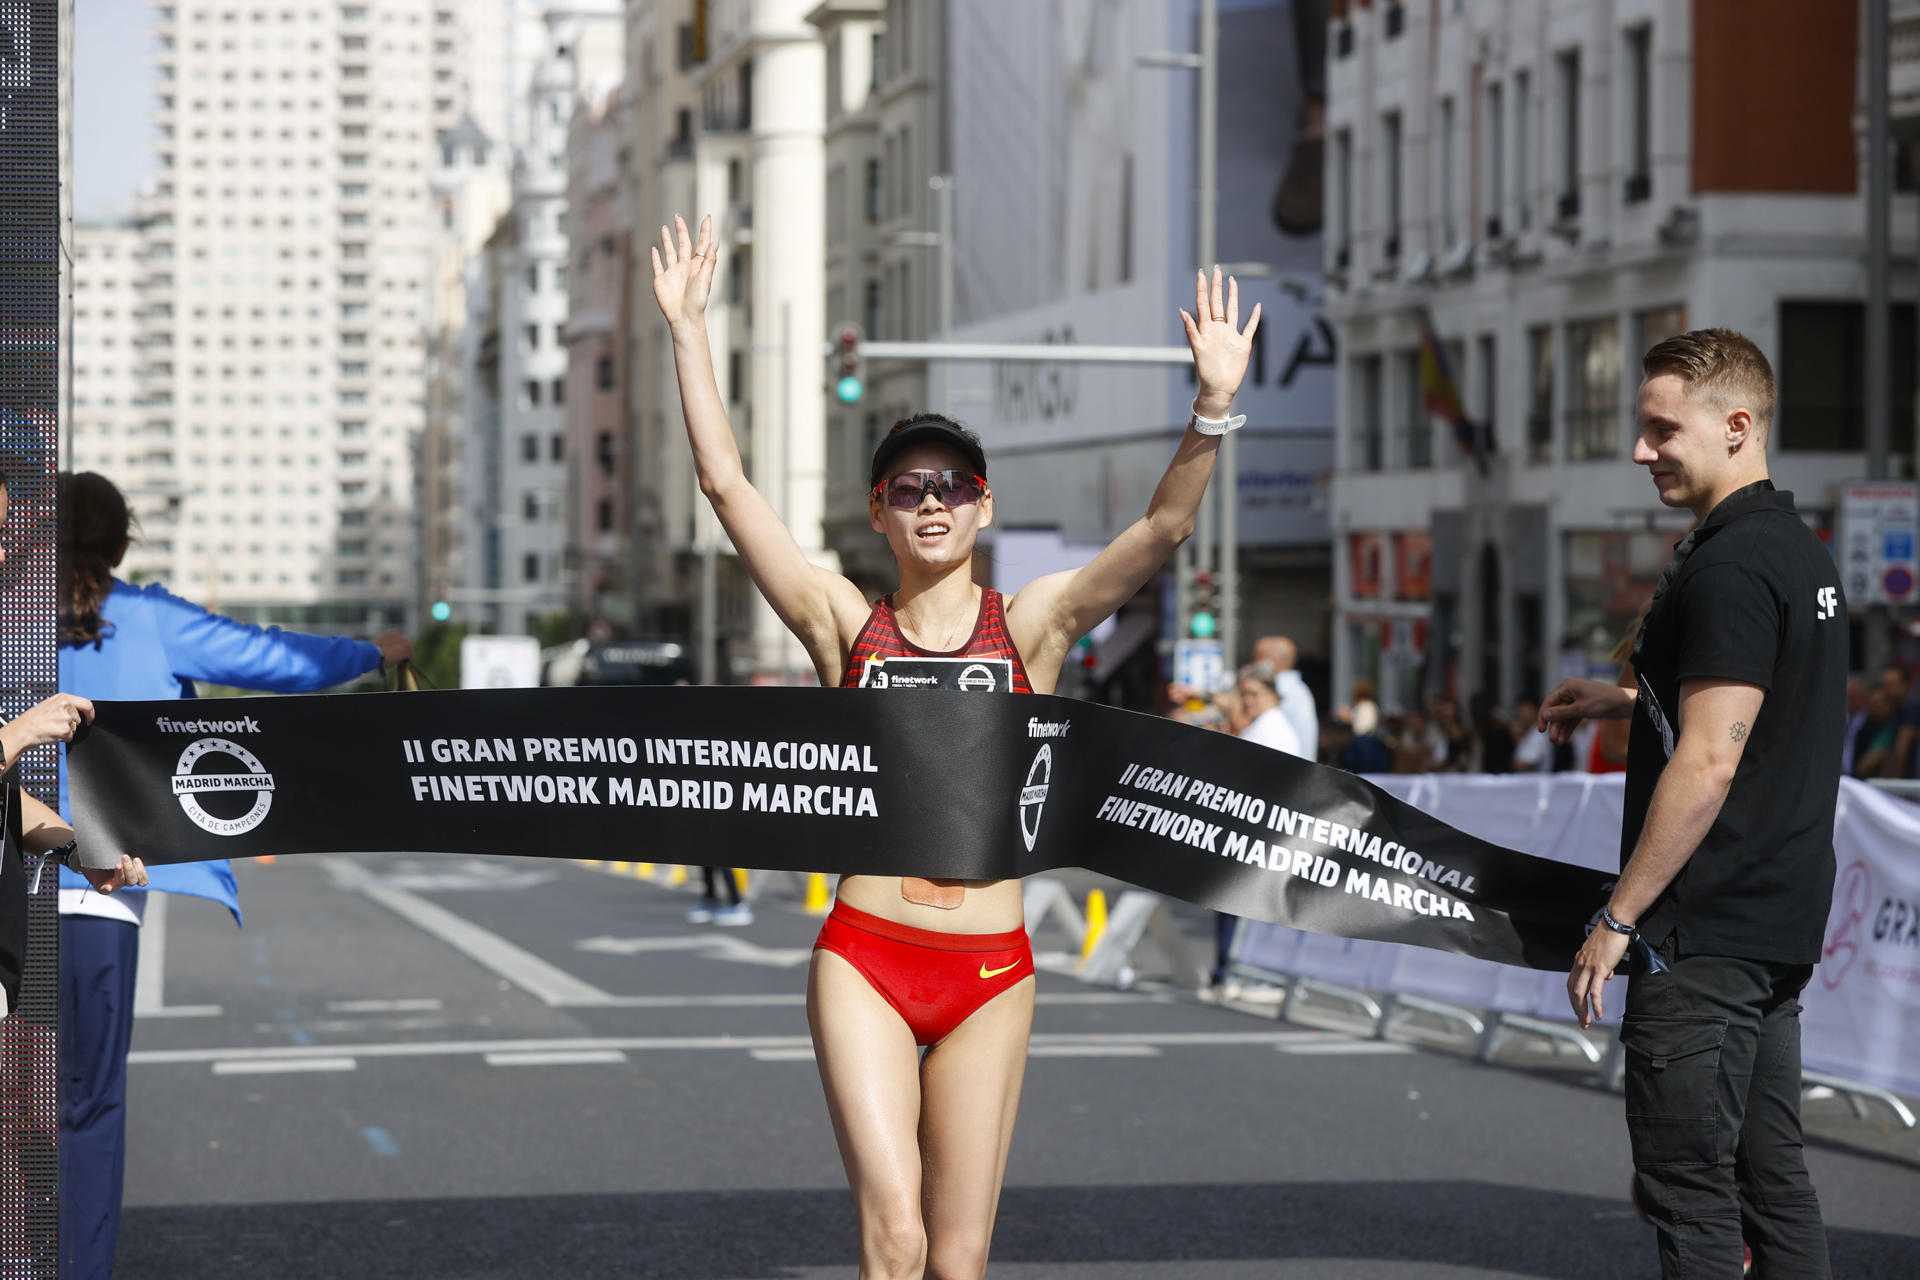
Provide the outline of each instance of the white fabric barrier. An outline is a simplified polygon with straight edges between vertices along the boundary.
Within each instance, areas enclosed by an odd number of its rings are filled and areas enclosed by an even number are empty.
[[[1803,997],[1803,1056],[1806,1067],[1909,1094],[1920,1093],[1920,808],[1850,779],[1843,782],[1835,835],[1839,872],[1823,960]],[[1381,775],[1368,778],[1379,787],[1468,833],[1534,854],[1604,870],[1618,868],[1624,775],[1552,774],[1548,775]],[[1246,920],[1234,958],[1249,968],[1517,1014],[1571,1021],[1564,974],[1529,970],[1393,944],[1339,939]],[[1603,1000],[1611,1023],[1625,1006],[1625,979],[1609,982]]]

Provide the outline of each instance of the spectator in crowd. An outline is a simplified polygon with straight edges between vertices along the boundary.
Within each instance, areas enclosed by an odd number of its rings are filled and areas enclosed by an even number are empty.
[[[1281,700],[1280,710],[1292,726],[1305,758],[1316,759],[1319,751],[1320,731],[1317,702],[1312,692],[1296,668],[1298,653],[1296,644],[1287,636],[1276,635],[1260,638],[1253,647],[1254,664],[1268,664],[1276,674],[1274,683]]]
[[[1883,681],[1869,693],[1861,724],[1854,731],[1851,740],[1854,768],[1852,776],[1860,778],[1890,777],[1899,775],[1888,772],[1895,755],[1899,733],[1902,729],[1900,709],[1896,693]]]
[[[1601,720],[1592,738],[1587,761],[1587,772],[1597,774],[1625,771],[1631,722],[1620,720]],[[1644,605],[1641,612],[1609,655],[1609,660],[1621,664],[1615,684],[1624,688],[1637,688],[1637,677],[1631,657],[1648,607]]]
[[[1475,772],[1503,775],[1512,772],[1515,749],[1515,736],[1511,725],[1495,711],[1493,698],[1484,691],[1474,694],[1472,704]]]
[[[1439,768],[1450,771],[1469,771],[1472,767],[1472,737],[1468,728],[1461,720],[1457,704],[1452,699],[1442,698],[1433,702],[1433,718],[1435,726],[1445,744],[1444,753],[1437,756]]]
[[[1356,737],[1376,734],[1379,727],[1379,710],[1376,700],[1376,690],[1372,682],[1364,677],[1353,681],[1350,692],[1351,705],[1343,709],[1342,718],[1350,724]]]
[[[1396,773],[1411,774],[1432,772],[1437,767],[1433,747],[1434,738],[1431,722],[1425,712],[1416,707],[1408,711],[1403,728],[1394,741],[1392,770]]]
[[[1268,663],[1256,662],[1241,669],[1235,690],[1244,724],[1237,734],[1240,738],[1304,759],[1312,759],[1283,710],[1283,700],[1276,684],[1277,672]]]
[[[1257,662],[1241,668],[1233,694],[1242,707],[1238,718],[1244,723],[1237,735],[1244,740],[1311,761],[1287,718],[1282,712],[1282,699],[1275,685],[1277,673],[1269,663]],[[1226,995],[1227,969],[1238,918],[1222,911],[1216,914],[1216,957],[1211,976],[1212,991]]]
[[[1513,771],[1519,773],[1549,773],[1555,771],[1553,744],[1547,735],[1536,732],[1539,708],[1537,700],[1524,697],[1517,702],[1511,732],[1515,741],[1515,746],[1512,759]]]
[[[1897,665],[1889,665],[1882,673],[1880,683],[1893,700],[1896,725],[1894,742],[1890,751],[1882,760],[1880,771],[1872,776],[1891,778],[1909,778],[1915,776],[1916,746],[1920,746],[1920,705],[1913,702],[1911,685],[1905,670]]]
[[[1847,724],[1844,736],[1842,756],[1842,773],[1844,777],[1855,777],[1855,739],[1867,716],[1868,689],[1864,676],[1857,674],[1849,676],[1847,684]]]

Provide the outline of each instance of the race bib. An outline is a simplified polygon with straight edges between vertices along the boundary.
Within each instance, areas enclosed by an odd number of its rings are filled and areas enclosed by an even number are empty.
[[[873,656],[864,661],[859,687],[933,689],[968,692],[1013,692],[1013,664],[1009,658],[943,657],[885,657]]]

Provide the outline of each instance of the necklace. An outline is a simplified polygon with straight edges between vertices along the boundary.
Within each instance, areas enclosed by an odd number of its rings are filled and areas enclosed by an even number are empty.
[[[951,652],[956,646],[956,639],[963,631],[969,629],[979,610],[979,602],[977,598],[970,598],[970,607],[946,633],[944,643],[933,647],[939,652]],[[916,631],[921,628],[915,626]]]

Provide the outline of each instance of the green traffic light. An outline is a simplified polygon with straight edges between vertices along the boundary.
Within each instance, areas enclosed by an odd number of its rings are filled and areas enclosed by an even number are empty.
[[[1193,614],[1190,623],[1191,634],[1196,638],[1204,639],[1212,637],[1216,631],[1216,620],[1213,614],[1203,611],[1198,611]]]
[[[437,622],[445,622],[450,619],[452,612],[451,606],[449,602],[442,600],[433,602],[430,612],[432,619]]]
[[[841,377],[836,384],[836,394],[841,403],[852,404],[858,402],[864,393],[864,387],[860,377],[849,374]]]

